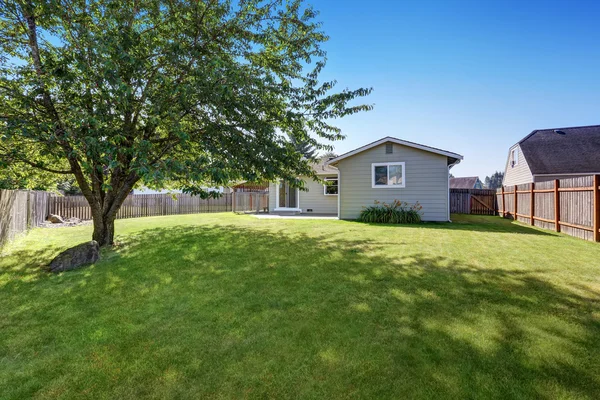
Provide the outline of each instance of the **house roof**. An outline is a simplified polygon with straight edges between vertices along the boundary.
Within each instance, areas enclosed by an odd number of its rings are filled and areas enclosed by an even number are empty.
[[[337,175],[338,173],[338,169],[332,166],[328,165],[324,162],[320,162],[322,163],[315,163],[311,165],[313,169],[317,175]]]
[[[536,175],[541,174],[594,173],[600,173],[600,125],[589,126],[536,130],[518,142],[525,157],[532,174]]]
[[[449,183],[451,189],[473,189],[479,179],[478,177],[453,177],[455,178],[450,178]]]
[[[343,159],[347,158],[359,153],[380,145],[389,142],[430,152],[446,156],[454,160],[453,162],[459,162],[463,159],[462,155],[437,148],[416,143],[392,137],[388,136],[351,151],[343,154],[326,162],[326,165],[331,165],[335,164]]]

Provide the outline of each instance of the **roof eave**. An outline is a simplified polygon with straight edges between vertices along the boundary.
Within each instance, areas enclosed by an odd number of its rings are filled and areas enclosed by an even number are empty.
[[[339,161],[375,147],[388,142],[392,142],[401,145],[422,150],[425,151],[446,156],[458,160],[456,164],[465,158],[462,155],[444,150],[435,148],[428,146],[388,136],[368,144],[334,158],[325,162],[325,165],[332,166],[336,165]]]

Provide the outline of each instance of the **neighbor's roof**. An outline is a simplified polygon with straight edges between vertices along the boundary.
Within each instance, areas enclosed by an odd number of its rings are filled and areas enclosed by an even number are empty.
[[[532,174],[536,175],[541,174],[594,173],[600,173],[600,125],[572,127],[552,129],[536,130],[527,136],[518,143],[522,150]]]
[[[424,145],[388,136],[346,153],[339,156],[326,162],[327,165],[335,164],[341,160],[367,150],[385,143],[390,142],[405,146],[414,148],[446,156],[455,159],[459,161],[463,159],[462,155],[437,148]]]
[[[473,189],[479,179],[478,177],[455,177],[449,179],[450,188],[453,189]]]
[[[337,175],[338,173],[338,169],[334,167],[330,166],[325,163],[316,163],[311,165],[313,169],[317,175]]]

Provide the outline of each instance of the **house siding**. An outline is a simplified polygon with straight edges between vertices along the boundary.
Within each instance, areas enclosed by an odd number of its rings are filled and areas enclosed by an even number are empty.
[[[303,213],[307,213],[306,209],[313,209],[309,214],[333,214],[337,215],[338,196],[324,196],[323,184],[315,181],[312,178],[304,177],[302,179],[305,181],[308,191],[299,190],[299,205]],[[277,183],[269,183],[269,210],[272,211],[277,207],[276,200]],[[323,179],[331,177],[336,177],[336,175],[328,175],[324,176],[319,176]]]
[[[556,179],[581,178],[579,177],[594,175],[593,173],[583,173],[579,174],[574,174],[552,175],[535,175],[533,179],[535,183],[536,182],[541,182],[552,181]]]
[[[277,207],[276,202],[276,196],[277,184],[272,182],[270,183],[269,184],[269,211],[272,212]]]
[[[385,143],[339,161],[337,166],[340,171],[340,219],[357,219],[364,206],[373,205],[374,201],[391,202],[396,199],[412,204],[419,202],[423,208],[422,217],[424,221],[448,221],[448,168],[446,156],[393,143],[393,154],[386,154],[386,145]],[[371,164],[382,162],[405,162],[405,188],[372,188],[372,173]]]
[[[524,184],[533,182],[533,177],[526,159],[519,145],[518,144],[511,147],[508,154],[503,182],[503,186],[508,186]],[[511,168],[511,155],[514,148],[518,148],[519,158],[519,163],[515,166]]]

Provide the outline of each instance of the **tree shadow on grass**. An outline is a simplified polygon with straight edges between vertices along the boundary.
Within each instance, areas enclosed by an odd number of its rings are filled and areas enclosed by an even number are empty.
[[[461,216],[453,218],[451,222],[425,222],[417,224],[389,224],[365,223],[354,221],[358,224],[365,224],[371,226],[384,226],[410,228],[419,228],[437,230],[464,231],[469,231],[489,233],[500,233],[519,234],[549,236],[556,236],[556,234],[550,231],[545,231],[540,228],[530,227],[516,223],[512,220],[502,218],[498,216],[470,216]]]
[[[158,367],[179,370],[178,389],[204,394],[219,393],[224,397],[239,397],[250,390],[255,397],[474,398],[551,398],[563,396],[593,397],[600,392],[600,328],[597,293],[578,294],[533,276],[528,271],[478,267],[463,260],[416,252],[406,245],[400,257],[380,249],[377,242],[294,232],[229,226],[178,226],[148,230],[122,238],[119,247],[93,268],[54,276],[46,282],[9,281],[4,288],[30,289],[12,295],[14,301],[31,305],[10,315],[13,322],[46,320],[63,326],[53,329],[83,332],[97,328],[98,321],[114,321],[107,330],[121,331],[123,321],[133,328],[130,334],[113,338],[105,356],[119,364],[123,375],[111,381],[110,393],[116,395],[126,388],[139,396],[158,390],[127,376],[126,352],[134,352],[137,363],[153,361]],[[61,314],[42,311],[34,305],[61,300]],[[80,379],[89,371],[82,367]],[[19,385],[17,377],[7,383]],[[145,371],[150,379],[156,371]],[[85,346],[72,351],[86,352]]]

